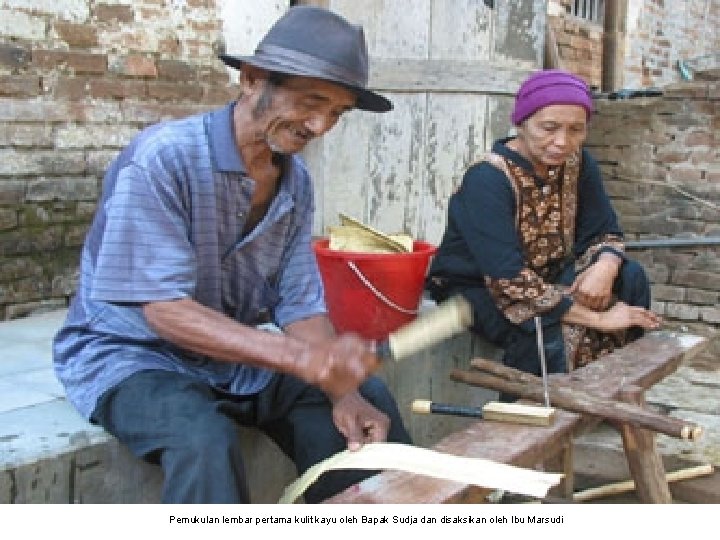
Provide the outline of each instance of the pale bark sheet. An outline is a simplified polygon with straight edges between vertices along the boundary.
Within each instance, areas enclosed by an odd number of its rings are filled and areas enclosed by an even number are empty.
[[[396,443],[373,443],[365,445],[358,451],[342,451],[313,466],[285,489],[279,503],[294,503],[318,477],[325,472],[334,469],[359,469],[382,470],[392,469],[473,485],[541,498],[545,496],[551,487],[558,484],[563,474],[541,472],[495,462],[490,460],[457,456],[415,446]]]

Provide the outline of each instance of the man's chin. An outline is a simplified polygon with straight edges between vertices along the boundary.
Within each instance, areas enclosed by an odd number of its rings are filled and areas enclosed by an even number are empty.
[[[303,150],[307,144],[308,141],[304,140],[296,143],[287,143],[283,144],[276,141],[267,141],[268,145],[274,153],[283,154],[289,155],[297,153]]]

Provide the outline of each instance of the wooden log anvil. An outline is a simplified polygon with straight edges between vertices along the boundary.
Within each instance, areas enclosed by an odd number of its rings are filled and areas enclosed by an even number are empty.
[[[624,401],[598,396],[577,387],[569,374],[551,377],[549,384],[549,397],[552,405],[569,411],[596,416],[604,419],[632,425],[685,440],[696,440],[702,435],[702,428],[694,424],[654,412],[638,404],[628,402],[629,398]],[[543,399],[542,380],[538,377],[485,359],[477,358],[470,362],[475,371],[453,369],[449,377],[456,381],[503,392],[539,402]]]

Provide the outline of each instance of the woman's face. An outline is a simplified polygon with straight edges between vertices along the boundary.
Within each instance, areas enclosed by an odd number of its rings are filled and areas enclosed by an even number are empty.
[[[579,150],[587,135],[587,113],[583,107],[576,105],[550,105],[537,111],[518,126],[518,140],[519,152],[530,161],[538,172],[545,172],[550,167],[561,165],[573,153]]]

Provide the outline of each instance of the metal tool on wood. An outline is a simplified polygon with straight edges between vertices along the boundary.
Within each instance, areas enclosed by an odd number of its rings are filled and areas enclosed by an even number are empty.
[[[547,368],[543,335],[541,317],[537,316],[534,318],[537,338],[537,343],[540,362],[543,387],[544,399],[546,407],[551,407],[549,395],[548,380]]]
[[[411,410],[416,413],[423,414],[436,414],[466,417],[481,418],[486,420],[528,425],[545,426],[551,425],[554,419],[555,410],[551,408],[544,408],[518,403],[487,402],[481,407],[455,405],[435,402],[430,400],[416,399],[411,403]]]

